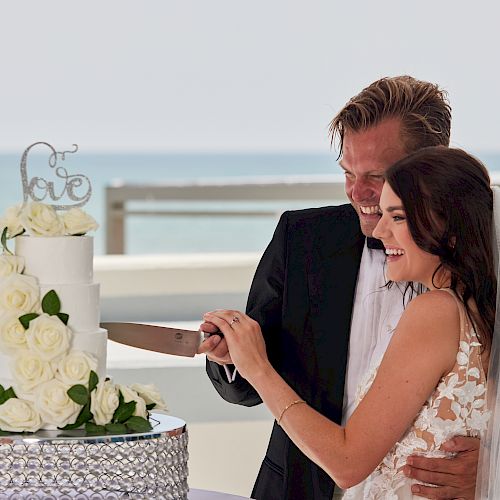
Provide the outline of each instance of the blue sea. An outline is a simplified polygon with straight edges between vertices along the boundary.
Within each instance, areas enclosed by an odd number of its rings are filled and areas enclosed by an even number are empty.
[[[335,154],[329,152],[314,154],[281,153],[265,154],[254,153],[202,154],[133,154],[113,153],[86,154],[80,152],[66,155],[66,161],[58,161],[57,166],[65,168],[70,175],[83,174],[92,181],[92,196],[85,209],[102,225],[95,235],[95,254],[105,254],[105,187],[118,181],[126,183],[154,184],[185,181],[218,179],[292,176],[299,175],[327,175],[340,173]],[[270,240],[276,224],[276,217],[214,217],[138,216],[127,217],[126,227],[125,254],[216,252],[247,252],[262,251]],[[7,207],[22,201],[23,194],[20,169],[21,154],[0,154],[0,213]],[[56,195],[62,191],[64,184],[48,165],[48,155],[32,152],[28,158],[27,167],[27,178],[40,177],[53,182]],[[487,166],[490,172],[500,172],[500,153],[475,153]],[[275,207],[277,211],[316,205],[312,200]],[[197,210],[204,210],[204,205],[199,202],[191,205]],[[147,206],[136,202],[132,206],[139,209]],[[174,206],[163,203],[160,208],[168,208]],[[212,204],[207,209],[218,208]]]

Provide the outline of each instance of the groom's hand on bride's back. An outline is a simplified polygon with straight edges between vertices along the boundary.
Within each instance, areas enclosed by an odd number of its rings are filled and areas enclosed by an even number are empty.
[[[422,484],[412,485],[412,492],[424,498],[441,499],[453,499],[458,498],[468,500],[474,500],[480,440],[476,438],[457,436],[442,445],[441,450],[457,453],[454,458],[428,458],[420,456],[410,456],[404,469],[405,475],[418,481],[436,485],[434,486],[426,486]]]

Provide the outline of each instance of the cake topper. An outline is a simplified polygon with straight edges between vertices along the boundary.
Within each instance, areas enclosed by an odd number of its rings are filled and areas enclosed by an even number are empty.
[[[73,150],[68,150],[60,152],[56,151],[54,147],[46,142],[40,141],[30,145],[23,153],[20,166],[23,189],[23,203],[27,203],[29,199],[40,202],[48,198],[54,202],[61,200],[65,194],[74,203],[65,205],[63,204],[51,204],[56,210],[66,210],[71,208],[84,206],[90,198],[92,193],[92,188],[90,180],[84,174],[77,174],[69,175],[65,167],[57,166],[58,157],[64,162],[66,158],[66,154],[72,154],[78,152],[78,145],[73,144]],[[28,155],[31,149],[39,145],[43,145],[48,147],[51,151],[49,158],[48,163],[51,168],[55,168],[55,175],[60,179],[65,181],[64,187],[58,195],[55,191],[54,182],[45,179],[41,177],[33,177],[28,180],[27,165]],[[78,195],[75,191],[82,187],[86,189],[84,195]]]

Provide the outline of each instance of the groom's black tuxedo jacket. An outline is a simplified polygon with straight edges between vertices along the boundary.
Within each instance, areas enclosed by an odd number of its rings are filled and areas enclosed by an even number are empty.
[[[265,337],[268,355],[274,367],[294,390],[310,405],[335,422],[341,423],[345,375],[352,307],[360,260],[365,238],[360,231],[358,215],[350,205],[287,212],[282,215],[273,237],[260,262],[251,287],[246,312],[260,324]],[[334,484],[328,475],[301,453],[279,426],[275,422],[266,455],[262,464],[252,496],[259,500],[331,500]],[[219,394],[229,402],[249,406],[259,404],[261,399],[250,385],[239,376],[233,384],[228,383],[223,369],[215,363],[207,361],[207,372]]]

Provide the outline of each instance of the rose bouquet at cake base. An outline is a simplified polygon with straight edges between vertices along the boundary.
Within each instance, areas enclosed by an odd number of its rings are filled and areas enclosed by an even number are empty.
[[[52,206],[37,202],[9,208],[0,222],[2,253],[0,257],[0,352],[8,358],[12,386],[6,387],[0,386],[0,430],[7,433],[35,432],[40,429],[74,429],[84,427],[88,433],[102,434],[107,433],[145,432],[150,430],[149,410],[165,410],[165,403],[154,386],[135,384],[131,386],[116,384],[108,378],[98,376],[98,360],[94,354],[74,347],[74,333],[70,326],[70,315],[66,313],[57,292],[51,289],[42,294],[38,278],[25,274],[25,263],[23,257],[14,254],[8,247],[8,240],[20,237],[24,238],[85,237],[85,233],[98,229],[95,220],[78,207],[59,214]]]

